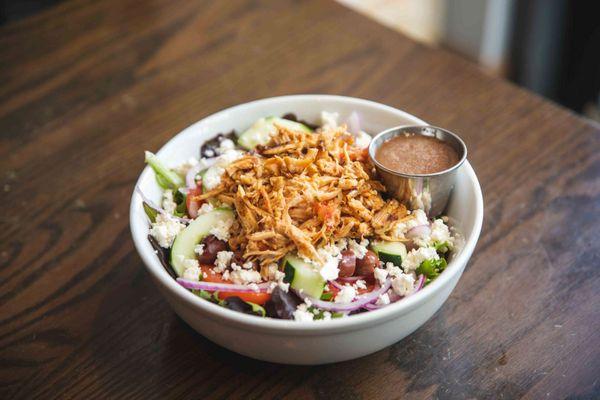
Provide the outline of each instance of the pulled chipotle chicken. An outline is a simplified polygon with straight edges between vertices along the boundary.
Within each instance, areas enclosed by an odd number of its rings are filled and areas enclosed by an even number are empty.
[[[381,195],[385,190],[384,186],[374,178],[374,170],[364,150],[353,146],[353,138],[343,127],[312,133],[291,131],[281,127],[266,146],[262,146],[254,153],[245,155],[228,166],[219,186],[199,196],[199,199],[215,198],[234,207],[237,213],[237,220],[233,227],[229,243],[232,249],[243,252],[244,258],[257,261],[263,266],[276,262],[290,252],[297,251],[299,255],[319,262],[323,261],[316,250],[319,246],[331,243],[340,239],[370,237],[383,240],[397,241],[393,233],[397,224],[407,217],[407,209],[397,201],[384,199]]]

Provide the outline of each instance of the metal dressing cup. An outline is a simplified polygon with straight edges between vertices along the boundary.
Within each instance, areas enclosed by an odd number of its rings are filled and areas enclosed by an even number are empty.
[[[465,161],[467,154],[467,148],[462,139],[454,133],[438,127],[426,125],[417,125],[415,126],[401,126],[388,129],[380,133],[373,138],[368,148],[369,156],[388,191],[388,193],[411,209],[422,209],[431,218],[441,215],[445,209],[455,184],[456,172]],[[428,174],[408,174],[393,170],[381,164],[376,157],[378,149],[393,137],[405,134],[412,135],[418,135],[436,138],[450,145],[457,153],[459,160],[456,164],[445,170]]]

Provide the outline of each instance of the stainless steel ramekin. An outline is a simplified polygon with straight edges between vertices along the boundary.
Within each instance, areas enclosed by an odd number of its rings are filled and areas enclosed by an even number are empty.
[[[463,163],[467,155],[467,148],[462,139],[454,133],[438,127],[426,125],[420,126],[402,126],[391,128],[380,133],[373,138],[368,149],[369,155],[390,195],[394,197],[412,209],[423,209],[430,218],[440,215],[445,209],[454,186],[456,173]],[[379,163],[375,157],[377,151],[387,140],[404,133],[433,137],[437,138],[451,145],[457,152],[460,160],[453,166],[446,170],[430,174],[405,174],[390,169]]]

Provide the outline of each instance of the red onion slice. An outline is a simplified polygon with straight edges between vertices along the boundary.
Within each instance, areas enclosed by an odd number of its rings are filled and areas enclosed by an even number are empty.
[[[349,312],[357,310],[363,307],[367,304],[374,302],[378,297],[380,295],[386,292],[391,286],[391,280],[387,279],[384,285],[366,294],[357,297],[357,300],[349,303],[335,303],[313,298],[296,290],[299,297],[303,299],[303,300],[308,298],[314,306],[320,309],[335,312]]]
[[[348,283],[353,283],[359,280],[364,280],[365,278],[365,276],[353,276],[349,277],[340,277],[336,280],[343,282]]]
[[[372,303],[368,303],[370,304],[366,304],[363,308],[370,311],[379,309],[386,306],[386,305],[379,305]],[[386,304],[388,305],[390,304]]]
[[[186,174],[185,179],[187,188],[189,189],[193,189],[197,186],[195,177],[199,173],[202,168],[203,170],[203,163],[198,163],[190,168]]]
[[[413,294],[417,292],[423,288],[426,280],[424,275],[422,274],[418,276],[418,280],[414,291]]]
[[[362,276],[354,276],[352,277],[338,277],[336,282],[336,280],[329,281],[332,285],[333,286],[341,290],[344,286],[344,284],[353,284],[360,280],[365,278]]]
[[[251,288],[246,285],[219,283],[200,281],[195,281],[189,280],[182,278],[177,278],[177,282],[182,286],[188,289],[195,290],[218,291],[237,292],[250,293],[263,292],[267,292],[271,283],[268,282],[257,284],[258,290]]]
[[[411,238],[421,237],[425,236],[429,236],[431,233],[431,229],[429,225],[425,225],[419,225],[412,228],[406,233],[406,237]]]
[[[344,286],[337,282],[333,280],[328,282],[330,283],[330,284],[336,288],[341,290]]]
[[[392,290],[388,291],[388,295],[390,299],[390,304],[382,304],[378,305],[373,303],[365,304],[364,308],[371,311],[377,309],[382,308],[396,302],[417,292],[423,288],[425,281],[425,276],[421,274],[417,279],[418,279],[413,292],[407,296],[399,296]]]

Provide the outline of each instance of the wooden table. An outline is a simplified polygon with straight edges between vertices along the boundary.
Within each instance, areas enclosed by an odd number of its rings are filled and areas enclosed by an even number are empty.
[[[334,3],[321,1],[77,1],[68,1],[28,19],[0,28],[1,251],[0,268],[0,398],[366,398],[562,398],[568,395],[590,398],[600,397],[600,179],[600,126],[494,77],[447,51],[425,47]],[[442,309],[415,334],[389,348],[359,360],[317,367],[282,366],[255,361],[225,350],[209,342],[181,321],[157,293],[132,245],[128,224],[128,207],[133,184],[143,166],[143,149],[157,150],[171,136],[201,118],[223,108],[253,99],[291,93],[336,93],[372,99],[404,110],[463,135],[484,191],[486,219],[478,247],[458,286]]]

